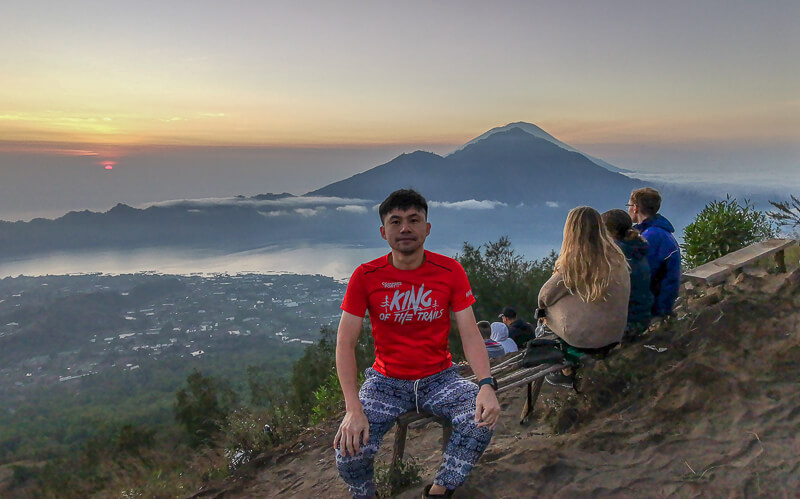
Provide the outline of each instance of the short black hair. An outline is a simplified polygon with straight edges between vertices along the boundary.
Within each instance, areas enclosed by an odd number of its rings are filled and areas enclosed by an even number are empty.
[[[509,306],[506,306],[498,317],[499,318],[506,317],[510,319],[516,319],[517,315],[515,309]]]
[[[399,209],[404,211],[415,208],[423,212],[427,220],[428,206],[426,200],[420,193],[412,189],[401,189],[393,192],[383,201],[379,207],[379,216],[382,224],[386,215],[394,209]]]

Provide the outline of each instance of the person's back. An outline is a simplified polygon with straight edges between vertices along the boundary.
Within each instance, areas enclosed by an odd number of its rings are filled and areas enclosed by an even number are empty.
[[[630,338],[640,334],[646,330],[652,317],[653,295],[650,289],[651,274],[647,257],[648,243],[637,230],[632,228],[632,221],[629,215],[623,210],[615,209],[602,213],[602,218],[607,230],[624,254],[630,268],[630,274],[631,286],[625,336]]]
[[[523,348],[527,342],[535,337],[535,329],[531,324],[518,317],[514,308],[506,306],[498,317],[507,327],[509,338],[514,341],[518,348]]]
[[[675,230],[672,224],[664,217],[658,213],[662,199],[658,192],[650,188],[644,188],[633,191],[628,205],[630,214],[636,228],[648,242],[648,251],[647,258],[651,273],[650,288],[654,298],[652,313],[654,317],[670,315],[679,290],[681,271],[681,263],[680,248],[673,234]]]
[[[627,263],[624,255],[607,231],[598,212],[592,208],[584,206],[572,209],[567,216],[560,255],[555,263],[554,273],[541,289],[538,296],[538,307],[545,312],[544,323],[565,345],[565,358],[576,360],[589,351],[611,348],[622,340],[626,325],[631,282]],[[574,374],[572,368],[566,368],[559,373],[549,373],[546,378],[548,383],[560,386],[573,386]]]
[[[541,289],[538,296],[539,307],[546,310],[546,324],[552,331],[569,345],[579,349],[596,349],[606,347],[621,340],[626,326],[630,283],[628,268],[624,255],[605,229],[600,214],[591,207],[579,207],[570,211],[565,226],[561,253],[556,263],[554,273]]]
[[[563,275],[558,271],[544,284],[539,293],[539,307],[546,309],[546,324],[553,332],[571,346],[581,349],[598,349],[621,341],[627,324],[628,299],[630,292],[630,278],[626,266],[617,264],[612,270],[606,300],[585,301],[578,295],[571,292],[565,284]]]

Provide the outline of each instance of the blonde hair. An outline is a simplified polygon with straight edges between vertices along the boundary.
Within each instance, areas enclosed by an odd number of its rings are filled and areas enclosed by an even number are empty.
[[[599,213],[591,207],[583,206],[572,209],[568,214],[563,233],[563,241],[560,255],[556,261],[554,270],[560,273],[568,290],[585,302],[593,302],[605,299],[607,290],[611,282],[613,269],[628,265],[623,253],[607,232]]]

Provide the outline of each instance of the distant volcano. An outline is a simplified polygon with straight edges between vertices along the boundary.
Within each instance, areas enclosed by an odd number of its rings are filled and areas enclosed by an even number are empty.
[[[313,196],[331,196],[381,199],[395,188],[416,187],[430,200],[445,201],[457,201],[469,199],[502,201],[515,204],[544,199],[564,205],[619,205],[640,182],[618,173],[620,169],[591,158],[559,142],[535,125],[520,123],[494,129],[469,142],[451,154],[444,157],[421,151],[402,155],[385,164],[308,193]],[[531,131],[539,131],[535,136]]]

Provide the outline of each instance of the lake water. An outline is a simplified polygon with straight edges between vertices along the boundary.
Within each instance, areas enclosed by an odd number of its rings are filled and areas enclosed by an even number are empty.
[[[167,248],[111,251],[59,252],[14,260],[0,262],[0,278],[10,277],[98,273],[107,274],[124,274],[142,272],[185,275],[198,274],[210,275],[217,273],[229,274],[252,273],[272,274],[279,273],[304,274],[319,274],[347,280],[358,265],[388,252],[388,246],[372,247],[350,247],[330,245],[284,249],[267,248],[235,253],[226,253]],[[552,248],[548,246],[515,247],[515,251],[531,259],[546,256]],[[454,256],[459,248],[430,248],[445,255]]]

